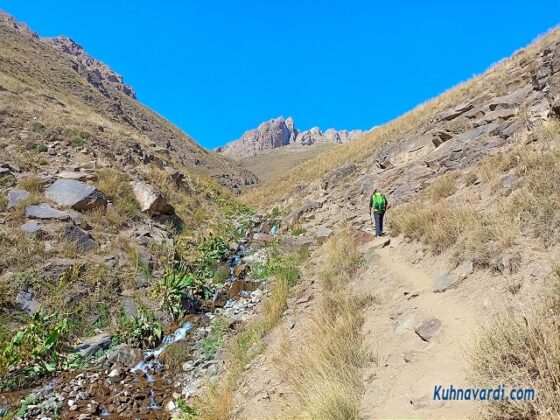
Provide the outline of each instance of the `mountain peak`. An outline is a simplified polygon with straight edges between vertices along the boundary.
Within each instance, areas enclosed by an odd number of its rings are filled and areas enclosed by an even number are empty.
[[[229,143],[217,149],[218,152],[234,159],[241,159],[258,155],[268,150],[286,146],[292,144],[298,144],[307,146],[319,143],[328,143],[337,144],[344,143],[365,133],[360,130],[337,130],[330,128],[323,132],[319,127],[314,127],[308,130],[300,131],[296,128],[293,117],[284,118],[283,115],[261,123],[257,128],[246,131],[240,138]]]

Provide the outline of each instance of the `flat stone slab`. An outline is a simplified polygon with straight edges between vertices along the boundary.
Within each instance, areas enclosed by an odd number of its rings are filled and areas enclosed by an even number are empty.
[[[434,290],[435,293],[440,293],[457,287],[468,277],[473,273],[474,269],[474,265],[472,261],[467,261],[455,270],[452,272],[448,272],[444,273],[437,278],[435,283]]]
[[[394,328],[394,332],[398,334],[402,334],[412,329],[413,326],[416,319],[416,315],[414,314],[410,314],[401,320],[396,324]]]
[[[8,209],[16,207],[18,203],[19,203],[27,199],[30,195],[28,191],[21,189],[12,189],[8,194],[8,205],[7,207]]]
[[[390,237],[386,236],[381,236],[383,237],[378,237],[374,238],[371,242],[370,249],[379,249],[383,248],[387,246],[391,243],[391,241]]]
[[[70,220],[70,215],[67,213],[54,208],[48,205],[43,203],[38,205],[28,206],[25,212],[27,218],[36,219],[47,219],[66,220]]]
[[[104,195],[94,187],[90,185],[80,181],[69,179],[59,179],[50,186],[45,192],[46,197],[60,205],[70,207],[76,210],[87,210],[107,206],[107,201]]]
[[[28,221],[20,227],[21,231],[27,236],[34,236],[41,239],[45,238],[48,236],[47,232],[43,229],[40,223],[39,223],[35,220],[32,220]]]
[[[112,336],[107,333],[101,333],[95,336],[86,338],[82,340],[82,344],[76,347],[74,351],[83,357],[88,357],[94,355],[98,350],[107,348],[111,344]]]
[[[424,321],[415,329],[415,333],[424,341],[428,342],[434,337],[439,334],[442,324],[440,320],[436,318],[431,318]]]

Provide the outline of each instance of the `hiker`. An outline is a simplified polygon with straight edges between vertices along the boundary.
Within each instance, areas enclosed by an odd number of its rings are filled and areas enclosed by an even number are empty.
[[[379,237],[383,235],[383,220],[385,212],[388,206],[388,203],[385,195],[376,188],[375,188],[371,197],[369,204],[369,210],[372,217],[374,221],[375,227],[375,236]]]

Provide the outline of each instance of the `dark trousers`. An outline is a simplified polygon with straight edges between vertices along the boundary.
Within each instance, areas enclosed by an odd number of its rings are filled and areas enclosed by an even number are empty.
[[[377,236],[381,236],[383,232],[383,224],[384,212],[374,212],[375,227],[376,235]]]

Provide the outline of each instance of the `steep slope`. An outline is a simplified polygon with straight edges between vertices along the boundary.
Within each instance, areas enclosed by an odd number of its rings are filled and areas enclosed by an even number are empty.
[[[10,16],[3,13],[0,17],[2,52],[0,70],[4,75],[17,78],[29,86],[43,91],[43,97],[39,96],[35,101],[38,107],[45,106],[54,115],[65,115],[64,108],[69,100],[78,106],[84,108],[83,112],[101,116],[120,125],[124,129],[139,133],[145,137],[152,148],[157,148],[165,153],[171,153],[179,159],[182,164],[195,171],[213,177],[221,184],[238,193],[247,185],[253,185],[256,181],[254,175],[242,168],[236,163],[202,148],[187,135],[160,116],[133,99],[135,93],[126,85],[122,84],[122,78],[114,73],[104,64],[88,56],[81,47],[67,37],[60,37],[43,40],[25,26],[14,21]],[[4,98],[8,107],[14,102]],[[19,111],[16,106],[13,115],[17,115]],[[121,94],[128,92],[129,96]]]
[[[282,116],[262,123],[255,129],[250,130],[246,132],[238,139],[227,144],[217,149],[217,152],[235,159],[242,159],[257,156],[270,150],[284,147],[290,145],[298,145],[309,146],[317,144],[341,144],[361,136],[365,133],[360,130],[339,130],[329,129],[324,132],[317,127],[304,131],[300,131],[296,128],[292,116],[285,119]]]

